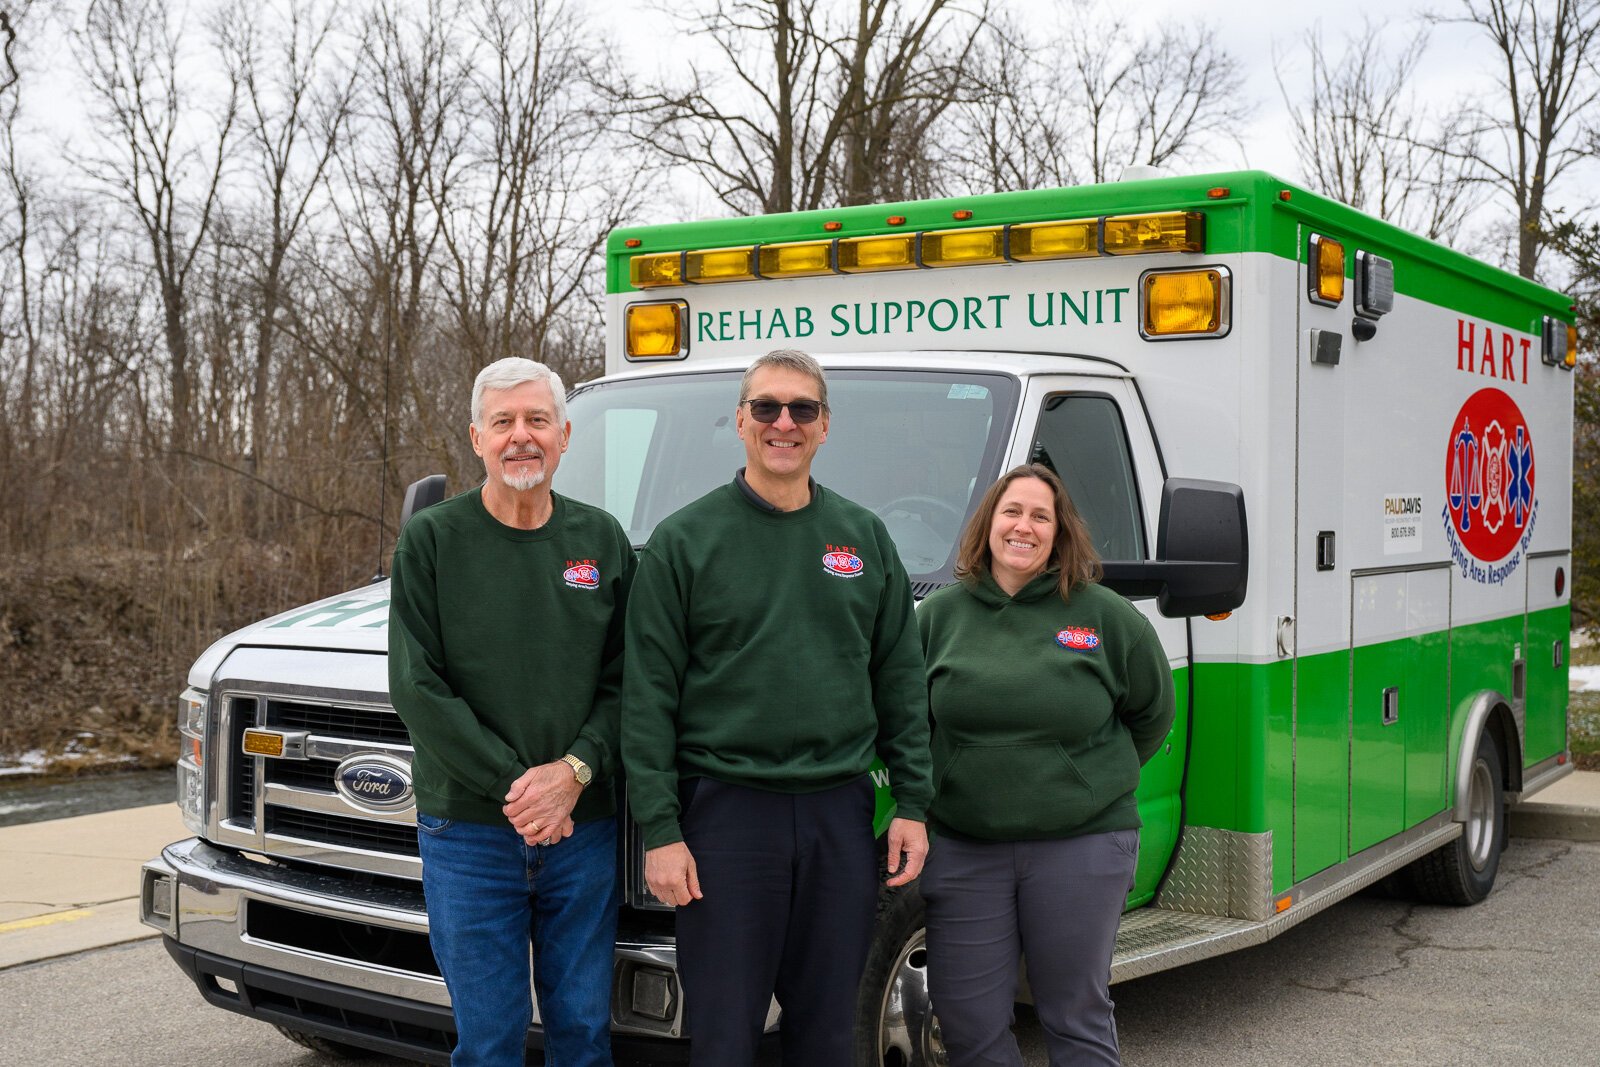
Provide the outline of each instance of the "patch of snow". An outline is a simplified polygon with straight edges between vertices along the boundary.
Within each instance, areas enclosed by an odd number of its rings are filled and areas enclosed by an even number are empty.
[[[0,777],[6,776],[27,775],[42,773],[45,768],[45,752],[41,749],[34,749],[17,756],[18,762],[14,764],[0,763]]]
[[[1574,666],[1569,668],[1569,691],[1600,691],[1600,666]]]

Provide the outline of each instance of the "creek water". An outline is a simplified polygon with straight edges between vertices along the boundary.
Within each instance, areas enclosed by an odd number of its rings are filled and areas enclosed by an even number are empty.
[[[175,771],[168,769],[63,778],[16,776],[0,777],[0,827],[155,804],[175,802]]]

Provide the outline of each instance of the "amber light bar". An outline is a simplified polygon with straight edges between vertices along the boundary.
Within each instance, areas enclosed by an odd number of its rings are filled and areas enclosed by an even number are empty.
[[[630,284],[639,289],[683,285],[977,265],[1171,252],[1205,253],[1205,215],[1197,210],[1164,212],[936,230],[634,255],[629,260]]]

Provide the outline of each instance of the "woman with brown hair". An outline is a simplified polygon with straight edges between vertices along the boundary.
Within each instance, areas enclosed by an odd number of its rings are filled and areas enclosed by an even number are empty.
[[[1010,1029],[1020,956],[1027,958],[1028,978],[1053,1066],[1120,1063],[1109,983],[1110,965],[1120,915],[1133,881],[1140,822],[1133,796],[1142,764],[1159,748],[1174,719],[1171,668],[1152,625],[1122,597],[1097,584],[1102,570],[1088,530],[1053,470],[1026,464],[1007,472],[987,493],[961,537],[956,568],[958,583],[928,596],[917,613],[927,660],[936,794],[928,820],[937,837],[920,882],[927,909],[928,972],[934,1008],[953,1067],[1020,1067],[1023,1061]]]

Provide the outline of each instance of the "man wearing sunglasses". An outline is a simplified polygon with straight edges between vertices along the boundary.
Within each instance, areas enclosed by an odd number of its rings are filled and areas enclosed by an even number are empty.
[[[644,831],[646,877],[653,894],[678,907],[676,933],[692,1064],[698,1067],[749,1067],[774,994],[781,1005],[783,1061],[789,1067],[849,1067],[857,990],[872,934],[880,878],[873,828],[875,794],[866,770],[876,752],[887,764],[899,809],[887,835],[889,886],[904,885],[919,874],[927,848],[923,817],[931,792],[925,683],[907,573],[879,518],[811,480],[812,461],[828,435],[830,416],[824,371],[808,354],[782,349],[758,358],[745,374],[735,418],[747,462],[731,481],[661,522],[644,551],[630,598],[623,704],[623,753],[632,811]]]

